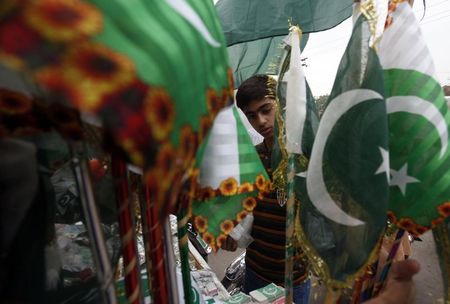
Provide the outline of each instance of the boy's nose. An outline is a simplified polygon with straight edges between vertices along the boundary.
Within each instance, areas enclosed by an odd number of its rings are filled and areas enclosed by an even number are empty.
[[[263,115],[258,113],[257,119],[258,123],[258,125],[262,126],[263,125],[266,123],[266,117]]]

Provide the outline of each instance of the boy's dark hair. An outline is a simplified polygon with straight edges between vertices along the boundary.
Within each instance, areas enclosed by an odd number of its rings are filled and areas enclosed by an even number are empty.
[[[242,109],[248,105],[251,101],[264,99],[266,97],[274,99],[276,98],[276,81],[271,77],[267,75],[258,74],[251,77],[246,80],[239,86],[236,94],[236,98],[237,106]]]

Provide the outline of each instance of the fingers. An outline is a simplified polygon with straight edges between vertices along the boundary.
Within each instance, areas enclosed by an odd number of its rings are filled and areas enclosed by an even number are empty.
[[[380,295],[365,303],[368,304],[404,304],[413,303],[415,296],[415,286],[413,281],[413,277],[420,269],[419,263],[415,260],[407,260],[393,263],[390,272],[389,277],[386,283],[385,288],[381,291]]]
[[[411,279],[413,275],[414,275],[420,271],[420,265],[416,260],[410,259],[408,260],[402,261],[394,263],[393,264],[391,270],[390,277],[395,280],[407,280]]]

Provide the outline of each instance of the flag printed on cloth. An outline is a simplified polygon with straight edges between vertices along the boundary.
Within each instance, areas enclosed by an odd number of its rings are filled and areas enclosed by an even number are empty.
[[[216,9],[219,17],[228,46],[243,42],[278,36],[285,36],[289,34],[288,19],[293,24],[298,25],[304,33],[322,31],[333,27],[349,17],[352,13],[352,0],[279,0],[275,1],[269,0],[219,0],[216,5]]]
[[[294,226],[296,210],[295,179],[296,168],[299,164],[298,158],[304,159],[305,151],[309,150],[311,146],[305,148],[303,144],[306,132],[315,132],[318,121],[312,96],[307,85],[301,61],[300,41],[303,35],[299,27],[293,26],[285,40],[286,45],[278,84],[278,108],[282,110],[276,112],[276,138],[272,155],[272,164],[275,169],[273,174],[274,186],[277,192],[277,200],[281,206],[286,205],[286,231],[285,272],[284,283],[286,300],[292,302],[293,288],[293,277],[294,253],[296,249],[294,245]]]
[[[174,203],[184,173],[193,163],[197,147],[210,127],[215,116],[222,107],[231,103],[233,95],[232,73],[229,68],[224,38],[212,1],[168,0],[152,2],[142,0],[130,1],[102,1],[98,0],[84,1],[61,0],[23,1],[4,0],[0,6],[0,61],[10,67],[24,71],[46,90],[50,99],[67,102],[79,110],[100,116],[115,145],[124,151],[131,162],[145,169],[146,180],[161,215],[166,215]]]
[[[286,170],[288,155],[287,146],[289,146],[291,152],[295,152],[297,156],[294,162],[297,172],[295,179],[300,178],[300,183],[305,181],[307,164],[307,159],[309,159],[314,139],[319,123],[319,116],[317,112],[315,101],[302,69],[300,61],[301,54],[299,49],[295,48],[296,55],[292,56],[293,51],[291,38],[296,38],[297,32],[291,34],[286,38],[286,42],[277,87],[277,97],[279,112],[279,116],[275,119],[274,144],[272,151],[272,162],[274,187],[283,191],[287,181],[287,174]],[[291,65],[291,58],[297,58],[296,63]],[[289,132],[289,145],[286,135]],[[303,41],[305,35],[302,35],[301,41]],[[286,113],[291,111],[291,116]],[[302,158],[297,155],[302,153]]]
[[[233,70],[235,88],[239,87],[242,82],[252,76],[257,74],[278,75],[284,49],[284,42],[285,36],[274,36],[276,37],[271,37],[244,42],[232,45],[227,48],[228,52],[231,69]],[[301,49],[305,48],[309,35],[307,34],[303,34],[301,41]]]
[[[387,110],[389,122],[389,148],[382,152],[388,166],[385,173],[389,178],[390,189],[389,216],[394,223],[413,234],[419,235],[442,222],[450,213],[450,155],[448,147],[450,115],[443,91],[435,75],[435,67],[418,23],[407,1],[399,2],[389,4],[389,15],[386,22],[386,28],[379,45],[379,57],[384,70]]]
[[[368,262],[375,257],[376,248],[385,226],[389,187],[387,175],[378,173],[380,167],[385,169],[382,151],[386,150],[388,146],[387,120],[385,102],[383,96],[383,74],[375,51],[369,47],[369,26],[363,14],[355,23],[351,38],[339,65],[335,82],[316,134],[306,175],[306,183],[297,183],[300,199],[299,240],[315,269],[330,287],[340,288],[348,284],[363,271]]]
[[[204,239],[215,251],[219,249],[222,243],[237,224],[250,212],[256,207],[256,197],[259,192],[266,192],[270,190],[271,184],[266,172],[246,129],[242,123],[236,106],[233,105],[222,110],[217,116],[207,139],[198,152],[197,161],[199,172],[197,189],[194,201],[192,205],[193,222],[194,226]]]

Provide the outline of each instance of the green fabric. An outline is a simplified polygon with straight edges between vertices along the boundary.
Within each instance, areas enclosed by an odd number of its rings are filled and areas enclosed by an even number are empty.
[[[278,75],[284,48],[284,44],[283,40],[286,36],[277,36],[240,43],[227,47],[229,57],[230,65],[233,71],[234,77],[234,85],[236,89],[242,82],[252,76],[258,74]],[[304,33],[301,40],[301,49],[303,50],[306,45],[309,35]]]
[[[353,1],[349,0],[279,0],[275,1],[271,0],[220,0],[216,5],[216,7],[226,40],[228,46],[243,42],[264,38],[287,35],[289,31],[289,19],[293,25],[299,25],[304,33],[316,32],[332,28],[350,16],[352,12],[352,5]]]
[[[310,245],[325,264],[325,268],[316,260],[315,266],[320,268],[324,281],[333,286],[341,286],[350,281],[366,264],[383,232],[385,226],[389,187],[386,173],[375,174],[382,163],[380,148],[388,149],[388,139],[386,107],[383,97],[383,75],[376,53],[368,45],[369,32],[364,17],[360,17],[354,27],[351,39],[340,62],[335,82],[317,132],[308,170],[308,179],[315,170],[322,171],[324,185],[332,201],[344,214],[324,214],[320,209],[333,203],[322,199],[313,205],[309,186],[307,197],[304,183],[298,183],[297,191],[301,202],[301,226]],[[322,157],[315,152],[316,144],[324,139],[323,161],[321,167],[314,167],[313,157]],[[321,133],[331,118],[336,116],[336,106],[347,111],[339,115],[329,134]],[[364,222],[358,225],[351,225],[343,219],[349,216]],[[339,95],[352,91],[356,95],[351,99],[336,99]],[[344,109],[345,101],[359,101]],[[371,92],[370,98],[364,96],[362,92]]]
[[[430,227],[434,219],[448,214],[440,210],[449,197],[450,177],[448,173],[450,166],[450,154],[448,150],[441,156],[442,144],[436,127],[428,120],[424,116],[405,112],[398,112],[389,114],[390,141],[389,145],[390,155],[390,169],[398,171],[407,164],[407,175],[418,180],[418,182],[407,183],[404,193],[395,185],[391,186],[389,208],[399,222],[412,220],[423,228],[416,225],[406,228],[414,233],[419,234],[423,233],[426,227]],[[450,124],[450,113],[440,84],[430,76],[413,70],[390,69],[385,71],[386,98],[398,96],[416,96],[433,104],[443,117],[443,126],[447,131]]]
[[[256,183],[257,177],[263,177],[266,182],[269,179],[267,174],[247,131],[241,120],[236,107],[232,106],[232,114],[236,124],[236,130],[237,144],[235,153],[238,155],[239,163],[239,171],[232,176],[239,176],[240,182],[238,187],[244,184],[253,187],[253,191],[227,196],[221,194],[220,189],[213,189],[215,193],[214,197],[204,200],[200,197],[193,201],[192,205],[193,223],[195,228],[201,233],[204,240],[208,242],[214,250],[219,249],[220,245],[217,238],[221,237],[222,239],[232,231],[223,231],[220,225],[226,222],[231,223],[234,227],[240,220],[240,216],[252,210],[246,210],[244,204],[245,198],[254,197],[258,194]],[[212,131],[200,149],[201,153],[197,154],[197,166],[202,170],[208,170],[208,167],[203,167],[202,164],[205,156],[206,146],[215,134],[214,125]],[[208,221],[206,226],[198,226],[199,219]],[[222,154],[215,156],[227,158],[227,155]],[[222,136],[219,131],[216,136]],[[206,185],[198,185],[202,188]],[[212,166],[216,164],[208,164]],[[218,127],[223,128],[223,125]]]
[[[212,5],[208,1],[200,4],[195,1],[187,0],[190,6],[195,9],[215,39],[221,43],[222,47],[216,48],[209,45],[189,23],[180,15],[174,12],[172,8],[164,1],[149,2],[145,1],[110,1],[92,0],[105,14],[106,25],[104,31],[95,39],[130,57],[135,63],[139,77],[147,83],[163,86],[169,90],[170,94],[176,101],[176,117],[174,129],[177,130],[187,123],[193,126],[194,130],[198,129],[198,117],[206,112],[206,102],[196,102],[196,106],[192,106],[194,100],[201,100],[205,98],[205,90],[209,88],[220,89],[226,87],[227,63],[226,56],[225,41],[215,18]],[[172,132],[172,141],[177,145],[179,137],[178,132]]]
[[[151,194],[160,215],[165,216],[173,209],[183,176],[191,166],[197,149],[215,116],[221,108],[232,103],[232,76],[229,68],[225,41],[213,3],[209,1],[184,0],[178,4],[186,6],[170,6],[170,2],[137,0],[133,1],[109,0],[72,1],[24,1],[19,6],[15,2],[1,13],[0,22],[0,63],[24,72],[43,88],[40,98],[53,104],[67,103],[81,111],[96,115],[101,118],[107,139],[107,146],[119,151],[130,162],[144,169],[146,183],[152,189]],[[3,112],[18,112],[3,103],[0,107],[0,136],[3,136]],[[68,134],[74,136],[74,122],[77,118],[57,120],[73,122],[64,128]],[[19,114],[24,112],[27,105],[27,100],[18,100]],[[17,44],[18,35],[23,43]]]
[[[240,118],[237,108],[233,106],[233,114],[236,121],[237,126],[237,130],[240,168],[240,180],[242,185],[245,182],[254,183],[257,175],[262,174],[266,180],[268,176],[254,147],[247,131]]]

